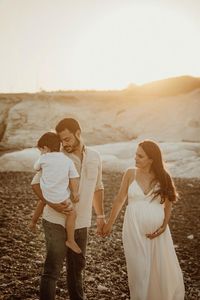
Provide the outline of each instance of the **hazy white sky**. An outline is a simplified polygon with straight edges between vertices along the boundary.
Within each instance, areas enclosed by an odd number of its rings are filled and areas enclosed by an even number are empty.
[[[117,89],[126,87],[130,83],[142,83],[167,77],[185,75],[200,76],[200,0],[194,0],[0,0],[0,92],[32,92],[40,90],[99,89]]]

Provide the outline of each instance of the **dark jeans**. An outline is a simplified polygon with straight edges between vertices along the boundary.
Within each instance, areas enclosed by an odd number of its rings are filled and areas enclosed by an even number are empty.
[[[43,226],[45,235],[46,243],[46,248],[47,252],[46,259],[44,265],[44,269],[43,274],[41,278],[40,291],[40,300],[54,300],[56,292],[56,282],[59,277],[60,273],[62,269],[65,258],[67,259],[67,284],[70,300],[82,300],[84,299],[82,275],[83,267],[79,262],[79,255],[75,253],[69,249],[67,250],[65,243],[66,239],[66,232],[64,227],[60,225],[49,222],[43,219]],[[81,249],[85,258],[86,251],[87,237],[87,228],[83,228],[75,230],[75,239],[77,243]]]

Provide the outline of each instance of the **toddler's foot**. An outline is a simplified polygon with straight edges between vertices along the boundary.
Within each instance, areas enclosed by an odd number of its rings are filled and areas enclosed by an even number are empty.
[[[82,252],[80,248],[76,242],[74,241],[66,241],[66,246],[68,247],[73,251],[78,254],[80,254]]]
[[[33,231],[31,232],[36,232],[36,224],[32,222],[28,225],[29,230]]]

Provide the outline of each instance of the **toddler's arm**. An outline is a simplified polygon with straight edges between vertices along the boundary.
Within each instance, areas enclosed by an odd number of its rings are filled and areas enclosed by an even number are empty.
[[[75,203],[79,202],[78,186],[78,182],[77,178],[70,178],[69,181],[69,186],[71,193],[71,201]]]

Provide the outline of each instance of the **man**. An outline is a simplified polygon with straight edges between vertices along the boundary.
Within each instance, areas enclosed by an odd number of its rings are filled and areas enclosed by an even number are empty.
[[[56,127],[56,131],[60,138],[63,147],[63,151],[68,157],[72,159],[78,172],[80,177],[79,188],[80,199],[76,206],[76,211],[77,215],[76,222],[75,238],[76,242],[82,251],[82,256],[65,247],[65,242],[66,238],[65,223],[65,218],[63,213],[66,213],[67,209],[66,205],[60,204],[49,204],[45,206],[43,214],[43,225],[45,234],[47,254],[44,266],[44,270],[41,278],[40,291],[40,300],[55,300],[56,283],[63,265],[65,257],[67,261],[67,284],[70,300],[84,300],[82,273],[83,267],[83,258],[81,261],[80,257],[85,257],[87,240],[87,228],[91,226],[92,204],[97,216],[97,233],[101,235],[105,220],[103,204],[102,166],[99,154],[95,151],[85,146],[81,138],[81,129],[79,124],[75,119],[69,118],[65,118],[58,123]],[[37,196],[43,201],[45,201],[42,195],[39,183],[38,173],[36,174],[32,182],[33,189]]]

